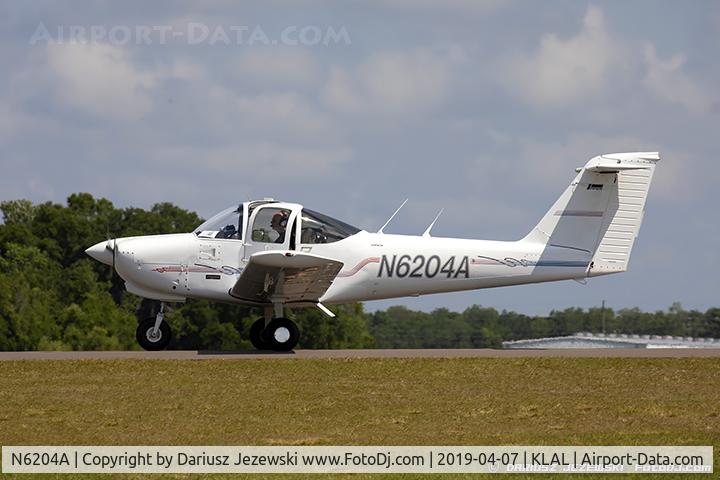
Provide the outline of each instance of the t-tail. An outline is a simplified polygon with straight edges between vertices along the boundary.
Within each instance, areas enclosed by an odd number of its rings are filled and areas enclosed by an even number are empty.
[[[658,152],[625,153],[605,154],[592,158],[584,167],[577,169],[577,176],[538,224],[522,241],[544,244],[544,251],[550,251],[554,256],[563,251],[566,258],[587,263],[586,276],[590,277],[626,271],[631,253],[642,222],[646,200],[656,165],[660,158]]]

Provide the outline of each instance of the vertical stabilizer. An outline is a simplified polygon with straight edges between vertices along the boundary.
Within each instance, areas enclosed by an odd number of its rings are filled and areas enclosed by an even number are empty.
[[[532,231],[523,240],[584,253],[589,262],[587,276],[593,276],[626,271],[631,251],[642,221],[646,199],[659,156],[658,152],[637,152],[600,155],[593,158],[581,169],[573,181]]]

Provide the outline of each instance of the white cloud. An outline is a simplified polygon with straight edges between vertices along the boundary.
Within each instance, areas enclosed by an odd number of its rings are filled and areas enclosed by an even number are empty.
[[[101,43],[67,43],[59,44],[49,43],[47,49],[47,65],[54,80],[57,97],[63,104],[96,115],[125,118],[134,118],[144,115],[150,110],[152,101],[150,91],[158,82],[158,73],[136,67],[127,51],[120,47]]]
[[[336,67],[332,69],[324,91],[324,99],[332,109],[346,113],[377,113],[398,114],[409,113],[429,109],[438,105],[447,97],[453,78],[453,68],[464,59],[460,49],[451,49],[443,53],[436,53],[423,49],[403,52],[383,52],[371,55],[365,62],[353,68]]]
[[[583,20],[582,28],[577,35],[565,40],[552,33],[545,34],[541,39],[539,49],[531,55],[519,55],[502,62],[499,71],[502,75],[501,82],[515,95],[528,103],[537,107],[565,107],[586,96],[598,93],[606,84],[611,66],[619,61],[622,54],[605,27],[604,15],[597,7],[589,7]]]
[[[605,136],[592,133],[573,133],[561,142],[521,141],[519,159],[529,177],[536,180],[536,186],[543,186],[560,193],[570,182],[575,175],[574,168],[581,167],[595,156],[608,153],[639,151],[653,151],[657,149],[657,145],[644,143],[639,139],[629,135]]]
[[[647,43],[644,48],[644,57],[647,70],[643,83],[657,96],[668,102],[679,105],[692,112],[704,112],[709,110],[713,102],[710,94],[705,88],[691,78],[687,73],[683,72],[682,67],[685,62],[684,56],[679,54],[675,55],[668,60],[663,60],[658,57],[653,44]]]
[[[232,88],[219,84],[207,75],[203,75],[188,84],[184,89],[185,95],[183,102],[190,105],[196,116],[182,120],[186,124],[190,122],[202,125],[202,129],[225,141],[233,141],[238,138],[290,139],[306,144],[321,143],[325,144],[335,142],[338,136],[336,127],[331,118],[303,95],[290,91],[276,91],[268,88],[257,94],[247,94],[242,88]]]
[[[279,129],[289,133],[308,135],[327,134],[332,128],[332,122],[325,115],[318,111],[302,96],[295,93],[287,92],[285,93],[269,93],[252,96],[237,96],[233,105],[238,107],[237,114],[243,117],[242,124],[244,128],[271,131]]]
[[[180,122],[200,122],[204,129],[233,138],[261,134],[264,138],[301,137],[310,142],[322,136],[325,140],[335,138],[333,122],[303,95],[287,89],[288,85],[281,85],[284,76],[296,71],[300,75],[287,82],[291,83],[302,77],[303,83],[316,75],[314,60],[309,54],[281,53],[246,54],[237,66],[244,74],[276,79],[275,87],[264,85],[259,94],[252,94],[235,82],[216,77],[203,64],[186,57],[175,58],[170,64],[151,68],[136,66],[130,54],[121,48],[103,44],[52,44],[45,64],[31,64],[25,73],[25,77],[44,77],[43,72],[48,70],[57,83],[52,86],[58,100],[62,105],[94,114],[125,119],[137,118],[154,110],[163,111],[168,90],[160,98],[156,94],[168,80],[175,79],[185,81],[178,87],[181,97],[177,100],[193,112],[193,116],[174,119]],[[268,61],[267,68],[263,69],[263,59]],[[0,130],[3,125],[0,108]]]
[[[231,145],[216,147],[162,147],[153,151],[152,156],[161,165],[171,165],[175,168],[182,167],[195,171],[199,169],[206,175],[241,176],[247,182],[259,182],[272,181],[273,185],[279,183],[295,183],[300,180],[315,183],[322,183],[352,157],[352,152],[347,148],[306,147],[268,142],[241,141]]]
[[[170,66],[163,69],[163,75],[169,78],[173,78],[191,81],[207,81],[208,78],[206,70],[200,65],[192,62],[185,58],[177,58]]]
[[[232,69],[236,77],[242,81],[255,81],[267,88],[268,83],[272,85],[287,85],[300,86],[311,85],[319,81],[321,73],[317,60],[313,54],[300,48],[284,48],[275,47],[271,48],[257,48],[245,51],[234,63]]]
[[[688,202],[694,197],[693,186],[702,184],[694,165],[693,155],[678,150],[660,139],[646,140],[630,135],[601,135],[593,133],[579,132],[570,135],[561,142],[523,141],[517,145],[518,153],[516,157],[496,168],[505,170],[509,178],[517,178],[516,187],[532,178],[533,189],[541,189],[545,192],[559,192],[568,185],[575,174],[573,169],[582,166],[594,156],[609,153],[641,151],[660,151],[661,159],[655,174],[652,190],[653,197],[658,199]],[[512,177],[509,172],[518,172],[522,175]]]

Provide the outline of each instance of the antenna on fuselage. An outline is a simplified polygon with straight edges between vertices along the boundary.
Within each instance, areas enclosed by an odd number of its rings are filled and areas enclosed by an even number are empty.
[[[422,237],[428,238],[431,236],[430,233],[436,222],[444,211],[443,207],[438,213],[434,219],[422,235]]]
[[[396,215],[403,207],[406,203],[407,203],[408,199],[405,199],[402,203],[397,209],[390,217],[385,223],[378,231],[377,233],[379,234],[383,234],[384,232],[383,231],[385,227],[389,224]]]

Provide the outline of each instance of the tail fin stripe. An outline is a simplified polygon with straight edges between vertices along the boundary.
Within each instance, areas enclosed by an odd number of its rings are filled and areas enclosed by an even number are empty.
[[[589,217],[602,217],[604,213],[603,211],[595,211],[573,210],[559,210],[554,213],[555,216],[566,216]]]

